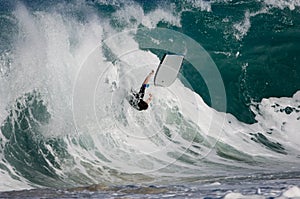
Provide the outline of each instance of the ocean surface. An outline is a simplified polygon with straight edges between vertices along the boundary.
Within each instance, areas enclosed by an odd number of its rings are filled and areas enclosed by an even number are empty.
[[[300,0],[294,0],[84,0],[0,0],[0,198],[154,198],[300,198]],[[131,89],[138,90],[147,73],[156,69],[165,52],[185,55],[183,66],[175,82],[168,88],[154,86],[152,79],[145,95],[152,93],[154,97],[148,110],[139,112],[130,106],[127,99]]]

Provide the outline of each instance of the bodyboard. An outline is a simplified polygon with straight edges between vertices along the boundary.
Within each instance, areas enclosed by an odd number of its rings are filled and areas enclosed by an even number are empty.
[[[154,85],[157,86],[167,87],[171,85],[175,80],[176,79],[182,65],[182,64],[184,57],[183,55],[177,55],[165,54],[159,65],[154,78]]]

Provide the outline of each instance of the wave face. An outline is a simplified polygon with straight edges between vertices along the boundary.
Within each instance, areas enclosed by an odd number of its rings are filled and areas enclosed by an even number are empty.
[[[103,0],[89,1],[0,1],[0,90],[0,121],[1,125],[0,140],[0,191],[45,187],[49,188],[74,187],[102,183],[106,185],[187,183],[196,181],[205,182],[226,181],[264,176],[274,176],[269,178],[295,178],[299,175],[300,117],[299,18],[299,1],[193,1],[189,0],[177,1],[107,1]],[[159,64],[160,59],[166,51],[187,55],[178,79],[168,88],[155,87],[151,81],[148,91],[154,93],[154,99],[148,111],[138,112],[130,106],[126,98],[130,89],[138,89],[145,76]],[[287,175],[276,175],[288,171]]]

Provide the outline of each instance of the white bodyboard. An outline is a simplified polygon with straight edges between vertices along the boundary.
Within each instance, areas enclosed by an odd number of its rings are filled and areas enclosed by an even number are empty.
[[[176,79],[180,69],[181,68],[184,57],[183,55],[175,55],[165,54],[160,64],[159,65],[154,78],[154,85],[157,86],[167,87],[171,85],[175,80]]]

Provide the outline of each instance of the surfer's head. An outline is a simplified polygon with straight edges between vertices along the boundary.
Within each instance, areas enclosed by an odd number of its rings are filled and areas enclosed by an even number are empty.
[[[139,106],[140,110],[146,110],[148,107],[148,105],[145,101],[141,100],[140,101],[138,104],[138,108]]]

